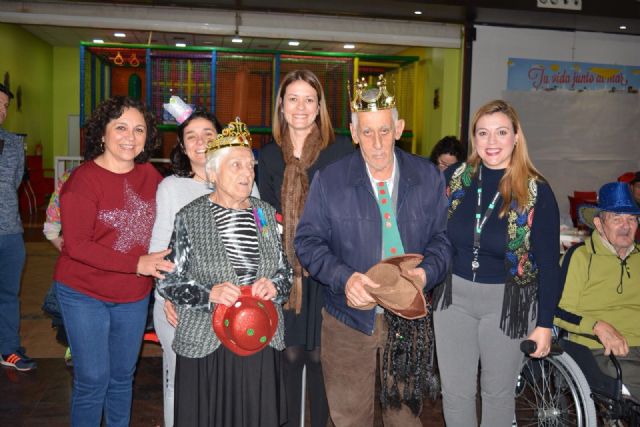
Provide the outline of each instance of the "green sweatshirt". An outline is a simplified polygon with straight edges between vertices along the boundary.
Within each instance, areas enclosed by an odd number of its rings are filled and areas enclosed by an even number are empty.
[[[594,334],[592,329],[596,321],[601,320],[607,322],[617,329],[628,341],[629,346],[640,346],[640,252],[637,245],[625,260],[621,260],[609,247],[605,246],[598,232],[594,231],[592,237],[586,239],[585,244],[569,250],[562,261],[563,270],[566,274],[564,289],[554,323],[570,332],[569,339],[593,349],[603,348],[597,341],[576,334]]]

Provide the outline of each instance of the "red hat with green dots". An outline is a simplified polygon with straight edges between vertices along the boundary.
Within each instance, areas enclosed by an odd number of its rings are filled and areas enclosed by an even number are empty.
[[[213,329],[221,343],[234,353],[241,356],[247,356],[258,352],[269,344],[278,326],[278,314],[273,302],[254,297],[251,293],[251,286],[242,286],[241,295],[230,308],[222,304],[217,305],[212,316]]]

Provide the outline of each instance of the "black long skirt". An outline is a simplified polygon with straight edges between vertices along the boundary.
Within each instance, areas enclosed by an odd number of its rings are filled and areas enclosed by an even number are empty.
[[[175,383],[175,427],[276,427],[287,423],[287,414],[285,384],[282,378],[282,353],[268,346],[260,352],[250,356],[238,356],[222,345],[216,351],[203,358],[188,358],[177,355]]]
[[[299,346],[304,347],[306,351],[311,351],[320,346],[321,336],[322,317],[321,312],[324,305],[324,291],[322,285],[310,277],[302,277],[302,302],[300,314],[296,314],[294,310],[283,310],[285,330],[284,336],[286,347]]]

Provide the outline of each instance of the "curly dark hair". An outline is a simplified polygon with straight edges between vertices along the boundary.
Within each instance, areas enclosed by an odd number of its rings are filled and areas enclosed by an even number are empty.
[[[143,115],[146,126],[146,139],[143,151],[134,158],[135,163],[146,163],[151,156],[152,152],[158,148],[158,144],[156,122],[154,115],[146,109],[143,103],[128,97],[122,96],[114,96],[100,104],[95,110],[85,126],[85,145],[84,160],[93,160],[104,152],[104,146],[102,139],[105,133],[108,123],[122,116],[126,108],[133,108],[137,110]]]
[[[203,118],[212,122],[216,131],[218,134],[222,132],[222,127],[219,121],[215,115],[203,109],[198,109],[192,113],[190,117],[177,127],[177,142],[170,155],[171,162],[173,173],[178,176],[185,177],[191,177],[193,174],[190,161],[185,152],[184,141],[184,133],[185,129],[192,120],[199,118]]]
[[[449,154],[455,156],[459,162],[466,160],[466,156],[464,148],[460,141],[454,136],[445,136],[436,143],[431,152],[430,159],[434,164],[438,165],[438,158],[443,154]]]

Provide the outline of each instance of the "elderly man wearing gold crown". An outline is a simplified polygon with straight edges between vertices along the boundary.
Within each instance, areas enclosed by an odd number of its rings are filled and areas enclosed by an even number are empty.
[[[443,280],[450,264],[451,248],[446,235],[447,207],[444,179],[430,161],[405,152],[394,146],[404,130],[404,121],[399,119],[394,97],[388,92],[384,77],[380,75],[376,87],[369,87],[364,80],[357,83],[351,105],[352,114],[351,135],[360,150],[320,170],[314,178],[296,234],[295,245],[300,262],[309,274],[325,286],[325,308],[323,312],[321,356],[331,417],[337,427],[373,425],[376,374],[380,373],[382,381],[381,401],[384,426],[419,426],[423,398],[428,394],[433,383],[432,371],[429,367],[430,326],[422,297],[422,317],[402,316],[402,310],[382,308],[381,288],[396,286],[402,277],[418,285],[421,292],[426,292]],[[405,254],[406,259],[399,262],[387,262],[385,273],[398,269],[396,274],[365,274],[381,261]],[[376,367],[376,358],[379,353],[382,366]]]
[[[176,354],[175,393],[175,426],[199,427],[230,426],[280,426],[286,422],[287,411],[281,365],[281,351],[284,347],[281,304],[286,302],[291,286],[292,271],[284,255],[273,206],[250,196],[254,180],[254,158],[250,146],[250,136],[245,124],[237,119],[207,144],[206,178],[214,191],[193,200],[177,213],[170,245],[172,251],[170,258],[175,261],[175,269],[157,282],[159,293],[176,307],[177,321],[173,348]]]

